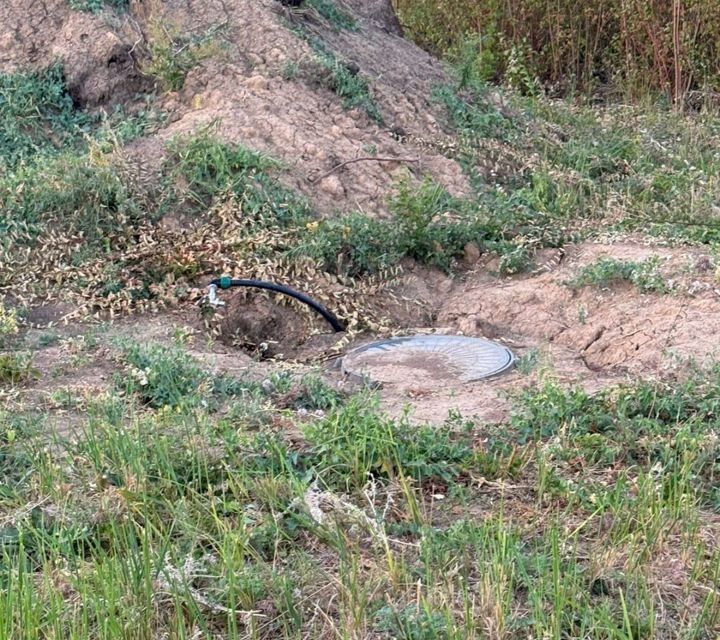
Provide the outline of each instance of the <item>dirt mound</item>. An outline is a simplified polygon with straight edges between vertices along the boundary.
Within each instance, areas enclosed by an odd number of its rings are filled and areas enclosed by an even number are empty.
[[[434,87],[450,81],[440,63],[398,35],[400,28],[389,1],[338,3],[338,11],[347,14],[351,28],[339,28],[310,6],[290,10],[275,0],[171,0],[167,2],[130,2],[128,11],[104,10],[95,14],[71,8],[65,0],[44,0],[28,4],[23,0],[8,0],[0,10],[0,20],[9,27],[0,38],[0,72],[45,68],[57,62],[62,65],[72,96],[81,108],[132,102],[139,93],[162,87],[162,79],[148,75],[149,55],[160,33],[169,58],[162,63],[169,67],[195,41],[213,42],[213,55],[197,57],[188,72],[181,90],[163,93],[158,106],[169,114],[170,125],[154,137],[138,141],[129,153],[147,158],[157,166],[162,160],[164,143],[174,135],[190,133],[211,122],[219,122],[219,136],[282,159],[287,168],[286,183],[309,197],[322,214],[359,207],[371,215],[385,215],[391,190],[401,177],[431,175],[454,193],[466,193],[469,185],[458,163],[445,157],[434,141],[445,141],[444,112],[431,98]],[[378,108],[375,120],[359,107],[344,109],[342,98],[328,88],[328,64],[345,66],[367,83],[367,100]]]
[[[567,384],[578,384],[591,392],[638,377],[670,379],[681,378],[689,360],[705,365],[718,358],[717,334],[720,330],[720,290],[709,257],[700,248],[667,248],[634,240],[610,245],[586,244],[541,252],[536,273],[508,279],[493,274],[494,262],[480,262],[474,271],[453,282],[447,281],[419,296],[434,319],[431,328],[421,330],[488,338],[510,347],[520,359],[516,370],[493,380],[467,384],[451,384],[441,376],[410,375],[406,372],[383,380],[381,395],[385,406],[394,414],[402,414],[410,404],[414,420],[440,422],[453,410],[489,422],[505,421],[511,406],[509,397],[524,387],[536,385],[549,377]],[[659,275],[671,290],[667,293],[642,293],[630,282],[612,282],[598,286],[571,287],[568,283],[584,268],[603,259],[630,263],[657,259]],[[418,325],[404,324],[397,318],[402,333],[416,333]]]
[[[592,371],[605,370],[635,374],[660,373],[672,368],[678,361],[693,359],[702,362],[717,354],[716,336],[720,328],[720,296],[716,289],[714,275],[703,268],[702,251],[642,246],[631,242],[614,245],[584,245],[566,248],[561,264],[546,273],[500,282],[486,273],[472,277],[446,300],[438,318],[441,324],[452,326],[469,335],[512,338],[526,346],[553,344],[571,350]],[[580,268],[603,258],[637,261],[657,256],[668,281],[675,288],[672,294],[644,294],[628,283],[573,288],[567,285]]]
[[[123,18],[106,11],[99,15],[72,10],[65,0],[5,0],[0,8],[0,22],[3,26],[0,35],[0,72],[9,73],[29,69],[44,69],[58,62],[62,65],[71,94],[78,106],[91,108],[102,105],[121,104],[133,99],[138,93],[152,89],[153,83],[139,71],[133,52],[141,37],[129,17]]]
[[[338,210],[362,208],[368,215],[384,215],[393,186],[406,174],[420,179],[428,173],[454,193],[465,193],[469,185],[459,165],[423,143],[425,139],[444,138],[442,109],[430,100],[434,86],[449,81],[441,65],[416,46],[400,38],[373,18],[359,19],[356,30],[336,30],[312,9],[289,11],[274,0],[225,2],[189,0],[164,4],[164,14],[177,30],[194,34],[215,32],[223,53],[202,62],[189,72],[181,91],[164,96],[163,107],[170,112],[172,123],[154,139],[159,146],[174,135],[190,133],[211,122],[220,122],[219,133],[225,140],[242,144],[281,159],[287,168],[285,179],[288,185],[309,197],[320,213],[333,214]],[[322,68],[311,40],[332,52],[339,64],[348,64],[366,80],[383,122],[377,123],[360,108],[344,109],[341,98],[325,87],[327,70]],[[141,25],[157,17],[136,13]],[[365,8],[362,13],[377,15]]]

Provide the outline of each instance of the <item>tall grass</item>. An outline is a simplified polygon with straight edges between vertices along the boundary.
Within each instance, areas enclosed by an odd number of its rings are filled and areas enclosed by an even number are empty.
[[[472,37],[478,71],[487,78],[513,78],[524,71],[566,91],[592,91],[598,88],[610,89],[620,97],[641,97],[650,93],[665,95],[669,101],[683,106],[690,97],[697,103],[695,91],[714,101],[720,82],[719,43],[720,5],[706,0],[614,0],[592,4],[567,0],[550,3],[540,0],[509,0],[438,2],[434,0],[395,0],[398,12],[407,30],[419,43],[437,53],[458,56],[468,36]]]
[[[442,425],[415,425],[385,416],[372,396],[341,398],[322,390],[323,417],[289,411],[280,399],[297,384],[321,392],[316,380],[289,381],[250,422],[250,388],[224,398],[231,406],[217,412],[205,403],[212,385],[187,386],[189,378],[212,377],[181,349],[124,343],[117,363],[127,377],[127,366],[149,372],[148,381],[90,398],[74,432],[58,434],[46,414],[18,404],[0,411],[0,568],[0,637],[17,640],[49,638],[270,638],[387,636],[409,640],[482,637],[505,638],[711,638],[720,626],[720,555],[713,538],[713,513],[718,510],[717,368],[694,372],[677,390],[647,382],[608,391],[596,397],[551,385],[516,399],[516,416],[505,425],[479,425],[455,415]],[[186,401],[175,403],[175,391],[181,390]]]

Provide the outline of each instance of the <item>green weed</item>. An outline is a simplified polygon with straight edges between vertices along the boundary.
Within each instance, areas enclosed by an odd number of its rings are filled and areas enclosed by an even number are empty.
[[[126,394],[136,394],[145,404],[156,409],[167,407],[181,410],[201,405],[212,412],[225,400],[237,397],[248,399],[264,392],[258,384],[242,380],[226,375],[213,376],[206,370],[180,346],[168,346],[157,343],[141,344],[130,342],[121,344],[122,360],[126,368],[123,375],[117,379],[118,385]]]
[[[35,379],[39,377],[39,371],[32,366],[32,358],[31,354],[14,352],[0,353],[0,384],[13,386],[19,383]]]
[[[576,288],[587,286],[593,286],[603,289],[607,289],[615,283],[624,281],[631,282],[641,293],[668,293],[670,288],[667,282],[659,271],[659,258],[656,256],[641,262],[623,261],[611,258],[600,258],[595,262],[581,268],[576,276],[568,282],[568,286]]]
[[[299,396],[295,402],[295,405],[310,410],[327,410],[332,409],[341,404],[344,398],[342,394],[328,384],[318,374],[307,374],[300,379],[299,390]]]
[[[76,109],[66,87],[61,66],[56,65],[44,71],[9,74],[0,74],[0,173],[9,172],[24,164],[31,163],[37,157],[78,146],[89,129],[92,118]]]
[[[7,233],[7,237],[15,236],[21,241],[30,242],[49,225],[54,225],[78,237],[83,237],[88,244],[102,244],[104,237],[123,230],[127,225],[140,220],[144,215],[139,206],[132,198],[128,188],[116,170],[101,156],[95,158],[69,153],[50,158],[42,167],[22,167],[0,184],[0,203],[13,214],[0,222],[0,228]]]
[[[357,30],[357,22],[353,16],[345,11],[337,7],[333,0],[307,0],[308,6],[312,7],[336,29],[353,31]]]
[[[144,402],[153,408],[182,406],[199,402],[203,392],[203,384],[209,384],[208,376],[194,359],[187,355],[184,350],[174,347],[168,347],[157,344],[142,345],[138,344],[128,344],[123,349],[123,356],[127,369],[121,383],[125,393],[137,393]]]
[[[218,196],[236,196],[242,203],[244,213],[249,220],[285,226],[304,223],[310,215],[309,204],[281,184],[270,172],[280,167],[275,160],[241,146],[223,143],[212,135],[212,131],[207,129],[188,137],[175,139],[169,144],[170,155],[164,170],[171,183],[182,182],[181,190],[171,188],[170,202],[180,202],[189,210],[196,213],[204,213]]]
[[[217,36],[222,26],[215,26],[198,35],[189,35],[182,33],[178,27],[162,19],[157,19],[151,25],[148,44],[150,60],[142,66],[143,72],[156,78],[162,88],[166,91],[177,91],[181,89],[189,72],[203,61],[217,55],[223,50]]]
[[[490,138],[505,140],[518,130],[522,123],[513,121],[503,115],[484,95],[489,89],[484,91],[476,85],[473,91],[468,90],[466,96],[461,96],[459,92],[450,87],[438,87],[434,93],[434,98],[446,108],[449,118],[458,131],[460,135],[472,144],[482,139]]]
[[[60,338],[59,334],[54,330],[50,330],[41,334],[38,338],[38,345],[41,347],[49,347],[54,345],[59,342]]]
[[[312,459],[319,476],[330,485],[340,485],[346,488],[362,488],[372,475],[409,477],[421,481],[434,477],[448,482],[459,476],[474,459],[474,453],[468,439],[461,434],[455,434],[448,428],[435,428],[431,426],[410,427],[405,421],[396,422],[382,416],[373,401],[366,398],[355,398],[323,420],[309,425],[305,428],[305,436],[314,449]]]
[[[340,98],[345,109],[360,108],[374,121],[379,124],[383,124],[383,119],[372,93],[368,82],[357,70],[349,68],[347,64],[338,59],[324,44],[317,40],[311,40],[310,43],[315,52],[315,60],[319,67],[319,83],[333,92]]]
[[[0,348],[13,336],[17,334],[19,329],[18,324],[17,312],[11,308],[7,308],[0,300]]]
[[[118,10],[127,10],[129,6],[129,0],[68,0],[68,4],[71,9],[96,14],[108,7]]]

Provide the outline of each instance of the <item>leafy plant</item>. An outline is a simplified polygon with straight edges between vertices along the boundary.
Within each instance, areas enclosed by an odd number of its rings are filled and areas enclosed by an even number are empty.
[[[372,94],[367,80],[361,75],[357,69],[351,68],[348,64],[341,61],[319,40],[313,39],[310,43],[315,52],[315,60],[320,68],[319,82],[339,96],[345,109],[360,108],[373,120],[379,124],[383,124],[383,118]]]
[[[307,4],[312,7],[336,29],[342,29],[352,31],[357,30],[357,22],[353,16],[345,11],[337,7],[333,0],[307,0]]]
[[[153,408],[191,406],[200,402],[205,388],[205,393],[209,393],[209,378],[196,361],[180,348],[164,346],[159,344],[145,344],[131,343],[124,346],[122,352],[127,368],[126,374],[119,382],[126,393],[137,393],[144,402]]]
[[[0,300],[0,347],[12,336],[18,333],[18,325],[17,312],[11,308],[7,308]]]
[[[39,371],[32,366],[32,355],[25,353],[10,352],[6,353],[0,353],[0,384],[6,384],[13,385],[39,377]]]
[[[447,481],[457,477],[474,459],[474,453],[467,439],[461,434],[455,434],[448,428],[427,425],[410,428],[405,421],[396,422],[380,414],[373,400],[357,396],[320,421],[307,425],[303,433],[312,447],[312,454],[309,460],[326,483],[361,489],[371,475],[394,476],[400,474],[420,481],[434,477]]]
[[[191,136],[175,139],[169,144],[170,155],[163,169],[172,185],[169,201],[174,203],[179,200],[196,213],[203,213],[209,208],[216,197],[234,195],[242,200],[244,214],[250,220],[285,226],[303,223],[310,214],[308,203],[280,183],[270,172],[280,166],[275,160],[242,146],[223,143],[212,134],[212,129],[204,129]]]
[[[404,640],[440,640],[448,637],[447,620],[443,614],[434,610],[427,603],[419,608],[413,604],[399,611],[394,610],[391,606],[385,606],[376,613],[379,630],[392,633],[393,637]]]
[[[155,19],[151,24],[148,47],[151,60],[143,65],[143,71],[147,74],[156,77],[162,88],[167,91],[177,91],[181,89],[190,70],[205,60],[217,55],[221,50],[217,35],[221,27],[215,26],[198,35],[186,35],[176,26],[162,19]]]
[[[343,398],[342,394],[328,384],[318,374],[305,374],[300,381],[300,394],[295,402],[296,406],[312,410],[326,410],[334,408],[342,402]]]
[[[568,282],[568,286],[575,287],[594,286],[606,289],[614,283],[621,281],[629,281],[640,291],[644,293],[665,293],[669,292],[669,287],[659,270],[659,260],[656,256],[641,262],[623,261],[612,258],[600,258],[596,262],[582,267],[576,276]]]
[[[79,145],[92,122],[91,117],[76,109],[66,86],[61,65],[55,65],[43,71],[0,75],[0,173],[13,170],[23,164],[31,163],[36,157],[59,152]]]
[[[475,48],[478,70],[489,69],[479,77],[503,80],[524,90],[536,87],[535,76],[547,87],[567,93],[582,91],[589,95],[601,85],[605,94],[631,96],[662,95],[679,105],[687,101],[693,90],[700,92],[718,80],[717,45],[718,6],[702,1],[654,3],[650,0],[639,0],[633,12],[628,12],[620,0],[612,0],[600,7],[591,8],[566,0],[551,6],[537,0],[520,0],[510,3],[493,2],[481,3],[465,0],[452,3],[438,3],[431,0],[398,0],[397,8],[407,33],[421,45],[440,55],[453,55],[470,38],[482,45]],[[527,44],[532,42],[532,55]]]

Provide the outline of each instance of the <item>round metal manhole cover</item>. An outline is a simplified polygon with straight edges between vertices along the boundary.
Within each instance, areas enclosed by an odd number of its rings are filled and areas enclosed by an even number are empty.
[[[514,354],[504,346],[484,339],[449,335],[417,335],[406,337],[401,337],[370,343],[348,352],[341,362],[343,372],[368,378],[378,383],[407,382],[416,384],[446,382],[471,382],[494,376],[509,370],[515,362]]]

